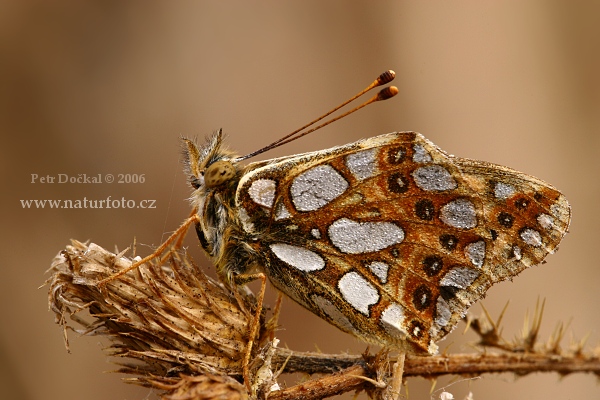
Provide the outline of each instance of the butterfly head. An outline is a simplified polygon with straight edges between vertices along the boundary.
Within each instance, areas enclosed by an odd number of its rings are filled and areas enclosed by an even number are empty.
[[[234,160],[234,154],[222,147],[222,141],[223,135],[222,130],[218,130],[211,136],[203,146],[199,147],[191,140],[184,139],[184,153],[186,169],[190,185],[196,190],[206,192],[224,186],[227,182],[231,182],[238,173],[238,169]]]
[[[241,174],[240,165],[235,158],[235,154],[223,148],[222,144],[223,132],[219,129],[200,147],[194,141],[183,139],[183,147],[185,170],[189,182],[194,190],[190,199],[197,212],[199,219],[196,225],[196,230],[202,247],[218,266],[219,260],[224,257],[223,246],[225,230],[229,226],[234,215],[231,204],[237,183]]]

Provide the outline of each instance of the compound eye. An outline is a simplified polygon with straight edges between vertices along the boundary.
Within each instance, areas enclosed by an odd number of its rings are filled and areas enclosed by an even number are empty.
[[[204,180],[206,187],[211,188],[217,187],[230,180],[234,177],[236,173],[235,168],[231,162],[227,161],[217,161],[209,166],[206,170],[204,176]]]
[[[200,178],[193,176],[190,177],[190,182],[191,186],[195,189],[197,189],[203,185],[204,183],[204,179],[202,175],[201,174]]]

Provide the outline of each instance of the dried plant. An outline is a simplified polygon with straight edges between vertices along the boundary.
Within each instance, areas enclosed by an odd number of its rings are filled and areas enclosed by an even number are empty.
[[[277,347],[278,340],[274,336],[275,320],[261,314],[261,327],[255,339],[251,368],[252,383],[250,394],[242,382],[242,358],[248,342],[248,328],[256,309],[255,297],[245,288],[234,294],[222,284],[208,277],[189,258],[171,250],[159,260],[151,261],[103,285],[98,282],[130,266],[135,261],[125,256],[126,251],[114,254],[96,245],[74,241],[53,260],[49,284],[49,304],[64,332],[65,346],[69,348],[67,330],[72,329],[82,334],[107,336],[110,341],[109,354],[118,358],[119,371],[128,375],[126,381],[162,390],[162,399],[236,399],[259,398],[280,399],[319,399],[350,391],[366,391],[371,397],[384,398],[390,375],[390,355],[384,350],[375,355],[365,354],[358,356],[295,352]],[[535,313],[531,327],[526,323],[523,334],[510,342],[502,338],[499,320],[494,322],[490,316],[469,320],[468,324],[480,337],[479,345],[499,352],[442,355],[433,357],[407,357],[404,367],[404,377],[419,376],[432,379],[449,374],[472,376],[493,372],[512,372],[519,376],[534,372],[556,372],[563,374],[578,372],[591,372],[600,376],[600,354],[584,354],[585,341],[575,344],[567,351],[561,350],[560,343],[566,328],[561,324],[545,345],[537,341],[543,305]],[[286,389],[281,389],[276,380],[281,372],[301,372],[323,376]],[[72,328],[67,319],[73,320],[79,329]]]

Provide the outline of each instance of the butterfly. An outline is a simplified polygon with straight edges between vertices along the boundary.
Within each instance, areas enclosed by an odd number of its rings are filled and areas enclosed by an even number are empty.
[[[193,190],[191,200],[197,212],[196,228],[201,245],[213,262],[222,281],[233,285],[261,270],[275,287],[302,306],[344,331],[364,341],[417,354],[436,354],[438,341],[446,336],[494,283],[514,277],[528,267],[541,263],[547,255],[555,251],[568,229],[571,213],[570,206],[561,192],[541,180],[503,166],[451,156],[417,132],[393,132],[325,150],[294,155],[242,165],[241,158],[224,148],[224,134],[219,130],[201,146],[185,138],[186,173]]]

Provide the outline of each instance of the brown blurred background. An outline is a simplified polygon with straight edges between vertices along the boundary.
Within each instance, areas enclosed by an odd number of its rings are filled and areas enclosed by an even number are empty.
[[[294,143],[266,154],[265,158],[320,149],[396,130],[418,130],[451,154],[507,165],[549,181],[564,192],[574,208],[571,232],[547,264],[524,272],[516,281],[492,287],[484,303],[495,316],[510,298],[504,331],[508,339],[519,333],[526,310],[532,311],[538,298],[547,299],[541,338],[547,338],[558,321],[571,322],[565,342],[590,334],[590,346],[599,344],[600,271],[597,254],[600,219],[600,54],[599,3],[582,1],[430,2],[379,1],[375,2],[319,1],[287,2],[198,1],[192,2],[44,1],[0,1],[0,160],[2,179],[2,256],[0,344],[0,397],[8,399],[153,399],[147,389],[122,384],[118,375],[102,373],[116,368],[102,352],[103,339],[70,334],[72,355],[65,351],[60,330],[47,310],[46,289],[38,289],[53,258],[71,239],[90,240],[109,249],[127,247],[135,236],[140,243],[154,247],[189,214],[188,189],[181,171],[179,136],[204,136],[221,127],[229,134],[230,147],[245,154],[276,139],[346,99],[388,68],[395,69],[400,93],[394,100],[376,105]],[[459,400],[472,390],[475,399],[538,399],[595,398],[600,395],[596,377],[579,375],[565,377],[538,374],[517,380],[511,375],[486,376],[479,380],[457,383],[448,389]],[[362,353],[366,346],[286,300],[281,318],[281,344],[297,350]],[[111,199],[156,200],[157,209],[23,209],[20,199]],[[53,175],[145,174],[144,184],[31,184],[31,174]],[[455,352],[468,350],[473,334],[462,335],[463,324],[440,345]],[[410,399],[429,399],[429,381],[409,379]],[[191,235],[187,242],[198,259],[212,271]],[[149,247],[138,247],[138,252],[149,253]],[[480,305],[470,311],[481,314]]]

